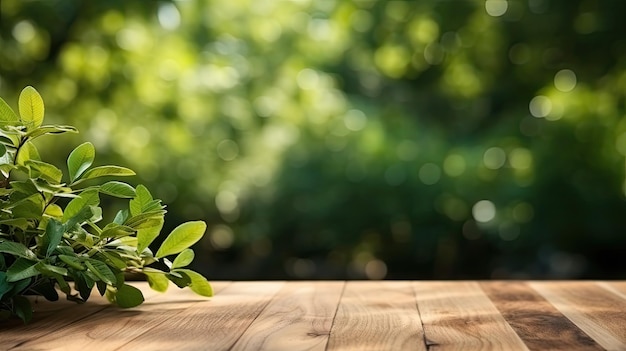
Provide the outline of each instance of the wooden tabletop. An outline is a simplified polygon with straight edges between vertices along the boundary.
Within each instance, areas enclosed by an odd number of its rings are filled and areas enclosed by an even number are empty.
[[[33,320],[26,326],[15,320],[0,324],[0,350],[7,350],[252,350],[585,350],[626,350],[626,282],[566,281],[501,282],[451,281],[320,281],[316,282],[213,282],[216,295],[212,299],[199,298],[189,291],[172,287],[164,294],[152,292],[145,283],[133,283],[145,292],[146,302],[138,308],[123,310],[111,306],[96,294],[87,304],[79,305],[66,301],[51,303],[38,299]]]

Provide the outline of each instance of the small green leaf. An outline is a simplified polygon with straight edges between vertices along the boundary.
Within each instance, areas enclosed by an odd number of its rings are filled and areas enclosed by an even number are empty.
[[[2,300],[3,296],[12,289],[12,284],[9,283],[6,279],[6,273],[1,271],[0,272],[0,300]]]
[[[31,131],[26,134],[26,137],[33,139],[46,134],[59,134],[68,132],[72,132],[74,133],[78,132],[76,128],[72,126],[66,126],[56,125],[54,126],[42,126]]]
[[[131,216],[136,216],[144,212],[144,207],[145,207],[154,200],[149,190],[143,185],[141,184],[136,187],[136,196],[129,202],[130,212]]]
[[[108,165],[110,166],[102,166],[93,168],[84,173],[80,181],[101,177],[108,176],[131,176],[135,175],[135,172],[127,168],[118,166],[114,166]]]
[[[89,259],[84,263],[92,273],[102,281],[110,285],[116,285],[116,278],[114,274],[106,263],[93,259]]]
[[[117,238],[132,235],[136,232],[133,228],[124,225],[120,225],[116,223],[110,223],[105,226],[100,234],[100,238]]]
[[[68,169],[70,177],[70,182],[74,182],[74,180],[79,179],[82,174],[91,166],[95,158],[95,147],[90,142],[85,142],[74,149],[70,154],[67,160]]]
[[[150,287],[152,289],[159,292],[165,292],[169,285],[169,281],[164,273],[148,272],[147,273],[144,269],[143,273],[145,274]]]
[[[37,161],[41,161],[40,155],[36,147],[32,142],[28,141],[29,142],[24,143],[22,147],[18,151],[16,158],[16,164],[23,166],[29,161],[33,160]]]
[[[43,263],[44,262],[40,262],[36,267],[39,271],[40,272],[44,275],[52,277],[56,277],[57,275],[66,276],[68,275],[68,270],[65,268]]]
[[[180,288],[184,288],[190,285],[191,283],[191,278],[187,275],[181,272],[172,271],[167,274],[166,275],[167,278],[174,283]]]
[[[107,291],[107,284],[101,281],[96,281],[96,286],[100,295],[100,296],[104,296]]]
[[[22,91],[19,97],[18,108],[19,106],[19,113],[22,121],[29,131],[42,125],[44,118],[44,104],[43,100],[37,91],[32,86],[27,86]]]
[[[100,186],[99,191],[102,193],[113,196],[121,198],[134,198],[136,193],[134,188],[128,184],[123,182],[115,181],[110,181]]]
[[[20,257],[31,260],[36,260],[37,256],[28,248],[22,244],[17,242],[6,241],[2,241],[0,244],[0,252],[10,254],[14,256]]]
[[[44,179],[54,184],[60,184],[62,176],[62,171],[53,165],[41,161],[33,160],[28,160],[24,162],[25,166],[31,168],[29,169],[34,170],[40,174],[36,177]]]
[[[58,294],[53,284],[50,280],[44,280],[36,286],[32,288],[32,289],[46,298],[46,300],[51,301],[57,301],[59,298]]]
[[[79,270],[84,270],[86,269],[82,264],[81,260],[75,256],[66,255],[60,254],[62,255],[58,255],[59,259],[70,267]]]
[[[123,308],[129,308],[138,306],[144,302],[144,298],[142,292],[137,288],[127,284],[123,284],[118,287],[115,299],[116,304]]]
[[[154,257],[159,258],[178,253],[189,247],[201,239],[206,229],[206,224],[202,221],[194,221],[190,222],[187,222],[180,225],[173,230],[164,241]]]
[[[98,193],[98,189],[89,189],[84,191],[77,197],[71,200],[66,207],[63,217],[63,221],[65,222],[79,213],[84,207],[91,206],[97,206],[100,202]]]
[[[180,268],[188,266],[193,260],[195,256],[194,251],[191,249],[185,249],[175,258],[172,264],[172,269]]]
[[[210,284],[205,277],[198,273],[194,271],[187,269],[179,269],[175,272],[180,272],[186,274],[190,278],[191,282],[189,288],[197,294],[203,296],[209,297],[213,296],[213,290]]]
[[[76,290],[78,290],[81,297],[86,302],[90,296],[92,290],[95,282],[91,279],[87,275],[79,272],[76,276],[75,286]]]
[[[154,221],[153,221],[151,226],[147,227],[143,227],[137,230],[137,241],[138,239],[137,248],[137,252],[141,252],[146,248],[158,237],[161,232],[162,228],[164,224],[164,219],[162,215]]]
[[[38,261],[34,261],[19,257],[8,269],[6,273],[8,282],[13,282],[31,277],[36,276],[40,274],[39,270],[35,267],[40,263]]]
[[[32,318],[33,310],[30,302],[27,298],[23,296],[18,295],[13,297],[13,303],[15,315],[17,315],[26,325]]]
[[[7,150],[6,151],[6,146],[4,144],[0,144],[0,157],[4,156],[5,155]]]
[[[118,211],[113,221],[113,223],[120,224],[120,225],[124,224],[127,219],[129,215],[129,214],[128,210],[121,210],[119,211]]]
[[[19,118],[6,102],[1,98],[0,99],[0,125],[14,124],[19,121]]]
[[[103,251],[97,254],[96,257],[110,266],[116,268],[120,270],[124,270],[127,266],[127,261],[124,257],[123,259],[118,251],[108,250],[107,251]],[[102,255],[102,258],[97,256]]]
[[[45,256],[49,257],[62,240],[65,230],[65,226],[61,223],[54,219],[50,219],[46,227],[46,230],[43,235],[43,241],[46,247]]]
[[[63,217],[63,210],[59,205],[55,204],[49,204],[46,208],[44,214],[50,217],[54,218],[59,219]]]

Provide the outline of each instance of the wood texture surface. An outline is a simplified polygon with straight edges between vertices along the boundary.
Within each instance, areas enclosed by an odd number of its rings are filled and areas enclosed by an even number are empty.
[[[602,350],[604,349],[580,329],[527,284],[523,282],[482,282],[481,287],[500,312],[504,318],[524,342],[530,350],[562,350],[566,351],[573,350]]]
[[[325,350],[335,314],[345,283],[341,282],[318,282],[314,284],[307,282],[295,282],[284,286],[280,292],[245,332],[232,350],[270,350],[274,351],[309,350]]]
[[[607,350],[626,350],[626,300],[622,297],[596,283],[574,282],[561,282],[555,283],[535,282],[530,284],[564,315]]]
[[[145,282],[133,283],[145,292],[146,302],[137,308],[124,310],[111,306],[102,298],[95,296],[83,305],[62,301],[52,303],[37,299],[33,322],[25,326],[18,319],[0,323],[0,350],[248,350],[476,350],[626,350],[626,282],[566,281],[348,281],[321,281],[317,282],[214,282],[215,297],[209,299],[172,287],[164,294],[152,292]]]
[[[328,344],[328,351],[343,350],[425,350],[426,346],[423,342],[423,334],[415,300],[415,296],[410,282],[348,282],[338,308]]]
[[[527,350],[526,346],[489,299],[476,282],[420,282],[415,284],[417,302],[424,327],[425,339],[426,344],[432,348],[442,350]]]

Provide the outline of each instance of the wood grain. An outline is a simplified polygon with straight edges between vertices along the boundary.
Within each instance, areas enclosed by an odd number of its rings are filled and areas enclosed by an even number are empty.
[[[95,293],[90,298],[88,302],[80,305],[74,302],[65,300],[60,296],[61,300],[54,302],[50,302],[40,298],[34,299],[34,309],[33,318],[28,325],[24,325],[22,322],[15,319],[0,324],[0,349],[7,350],[15,347],[19,347],[24,344],[36,340],[44,339],[57,330],[65,328],[73,323],[94,315],[110,307],[110,303],[104,298]]]
[[[531,286],[581,329],[607,350],[626,350],[626,299],[604,288],[596,283],[574,282],[530,282]]]
[[[338,350],[426,350],[421,323],[415,302],[415,296],[410,282],[392,281],[382,281],[380,282],[348,282],[340,302],[331,332],[327,350],[331,351]]]
[[[419,310],[423,324],[426,342],[431,350],[527,350],[526,346],[484,293],[477,282],[416,282],[414,286]]]
[[[530,350],[603,350],[603,348],[592,339],[527,284],[523,282],[480,282],[481,287],[500,312],[504,318],[520,337]]]
[[[207,301],[207,298],[200,298],[188,289],[181,290],[171,286],[166,294],[159,294],[150,289],[146,283],[136,284],[142,291],[147,301],[139,307],[130,309],[120,309],[112,306],[105,309],[100,309],[89,318],[75,319],[69,324],[55,332],[40,338],[29,338],[13,349],[18,350],[67,350],[69,339],[73,349],[101,348],[108,349],[114,349],[121,346],[154,327],[164,321],[166,317],[173,315],[198,301]],[[222,283],[213,286],[218,291],[226,284]]]
[[[38,299],[33,323],[25,326],[18,320],[0,323],[0,350],[177,350],[503,350],[626,350],[626,281],[546,281],[538,282],[504,281],[483,282],[469,281],[344,281],[325,282],[213,282],[216,297],[205,299],[186,289],[171,287],[166,294],[155,293],[144,283],[132,283],[146,293],[146,302],[137,308],[124,310],[112,306],[104,299],[96,295],[83,305],[62,301],[52,303]]]
[[[246,331],[236,344],[232,350],[270,350],[274,351],[313,350],[325,351],[329,337],[332,324],[344,286],[345,282],[295,282],[285,285],[281,290]]]
[[[275,295],[283,286],[285,282],[234,282],[221,291],[212,300],[187,305],[183,310],[175,314],[170,313],[154,316],[146,315],[144,319],[158,318],[159,324],[118,349],[135,351],[144,350],[156,351],[187,350],[229,350],[242,335]],[[160,304],[156,304],[152,307],[158,309]]]

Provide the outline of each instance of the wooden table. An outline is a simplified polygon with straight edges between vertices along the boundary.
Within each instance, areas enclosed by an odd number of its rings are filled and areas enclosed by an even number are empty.
[[[0,324],[0,350],[81,350],[85,351],[126,350],[410,350],[626,350],[626,282],[556,282],[396,281],[321,281],[317,282],[213,282],[216,296],[211,299],[199,298],[187,290],[179,290],[173,286],[164,294],[152,292],[145,283],[134,283],[146,293],[146,302],[138,308],[123,310],[111,306],[97,295],[86,304],[79,305],[65,301],[52,303],[38,300],[33,321],[25,326],[16,321]]]

